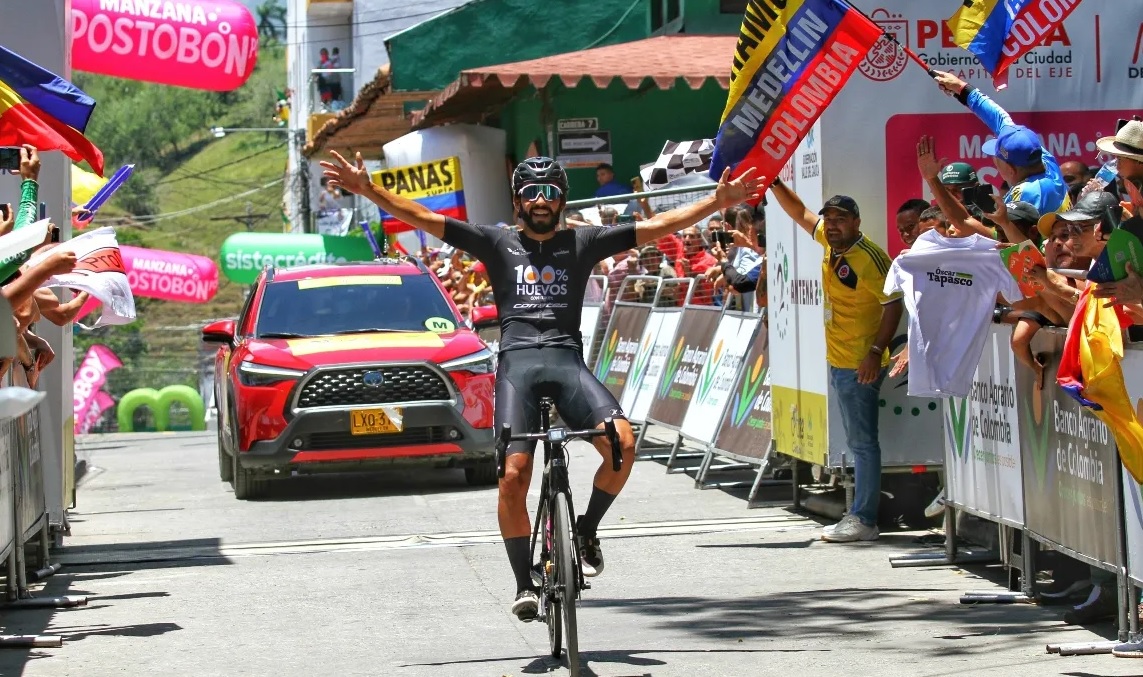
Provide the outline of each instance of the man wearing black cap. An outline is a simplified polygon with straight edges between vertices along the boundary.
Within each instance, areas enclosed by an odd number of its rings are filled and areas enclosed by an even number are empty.
[[[992,157],[998,172],[1005,182],[1012,187],[1004,198],[1005,202],[1028,201],[1042,214],[1060,211],[1070,206],[1066,183],[1063,178],[1057,161],[1047,148],[1043,147],[1036,133],[1027,127],[1016,124],[1005,110],[977,89],[951,73],[936,71],[935,80],[942,90],[966,106],[984,122],[996,137],[985,142],[981,149],[983,153]]]
[[[778,178],[770,187],[780,206],[790,217],[824,247],[823,277],[827,354],[831,382],[841,411],[848,447],[854,460],[855,482],[853,504],[849,513],[835,526],[824,531],[821,539],[832,542],[869,541],[879,538],[877,519],[880,496],[881,460],[878,431],[880,388],[886,375],[889,358],[888,346],[895,334],[904,309],[901,292],[886,296],[884,288],[891,261],[880,247],[862,235],[859,207],[853,198],[841,195],[829,199],[817,215],[808,210],[800,198]]]

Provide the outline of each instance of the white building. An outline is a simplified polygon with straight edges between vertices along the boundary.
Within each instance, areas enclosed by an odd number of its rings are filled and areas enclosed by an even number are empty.
[[[290,145],[289,172],[291,179],[287,185],[286,201],[291,219],[291,231],[303,232],[301,220],[303,181],[299,163],[302,159],[301,146],[337,111],[349,105],[361,88],[373,80],[379,69],[389,62],[384,40],[390,36],[462,4],[468,0],[298,0],[285,0],[287,6],[288,86],[292,92],[289,126],[304,141]],[[336,76],[341,88],[341,99],[321,101],[315,71],[320,68],[320,52],[323,48],[332,53],[335,48],[339,51],[339,67],[353,72],[321,73],[325,76]],[[316,213],[321,171],[316,158],[309,162],[309,186],[311,211]]]

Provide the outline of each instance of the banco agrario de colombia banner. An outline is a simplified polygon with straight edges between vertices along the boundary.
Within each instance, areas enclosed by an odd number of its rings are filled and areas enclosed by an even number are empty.
[[[767,180],[776,177],[810,129],[882,35],[883,30],[843,0],[749,0],[744,17],[731,72],[728,99],[723,114],[710,167],[710,176],[716,181],[729,166],[733,177],[754,166]]]
[[[414,165],[379,170],[372,174],[372,180],[387,190],[417,202],[433,211],[462,221],[468,219],[458,156]],[[412,226],[403,222],[379,208],[380,219],[386,233],[395,233],[413,230]]]

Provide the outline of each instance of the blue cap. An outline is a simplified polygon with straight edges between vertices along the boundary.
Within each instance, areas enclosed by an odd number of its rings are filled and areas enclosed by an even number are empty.
[[[987,155],[997,157],[1014,166],[1021,167],[1032,165],[1041,160],[1042,156],[1042,147],[1038,136],[1030,129],[1024,126],[1005,126],[1001,131],[997,138],[985,142],[982,146],[982,152]]]

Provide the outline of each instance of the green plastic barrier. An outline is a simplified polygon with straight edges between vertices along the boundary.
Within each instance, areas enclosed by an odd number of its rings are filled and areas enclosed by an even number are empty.
[[[375,257],[366,239],[312,234],[239,232],[229,236],[221,246],[219,258],[222,272],[231,281],[242,284],[252,284],[264,266],[290,267],[303,265],[355,261],[371,261]]]
[[[153,413],[157,430],[166,431],[170,429],[170,406],[175,403],[180,403],[187,408],[190,414],[191,430],[198,431],[205,430],[205,405],[199,393],[192,388],[184,385],[172,385],[159,390],[144,388],[133,390],[124,395],[119,402],[117,412],[117,419],[120,432],[134,432],[134,414],[139,407],[144,406],[150,408]]]

